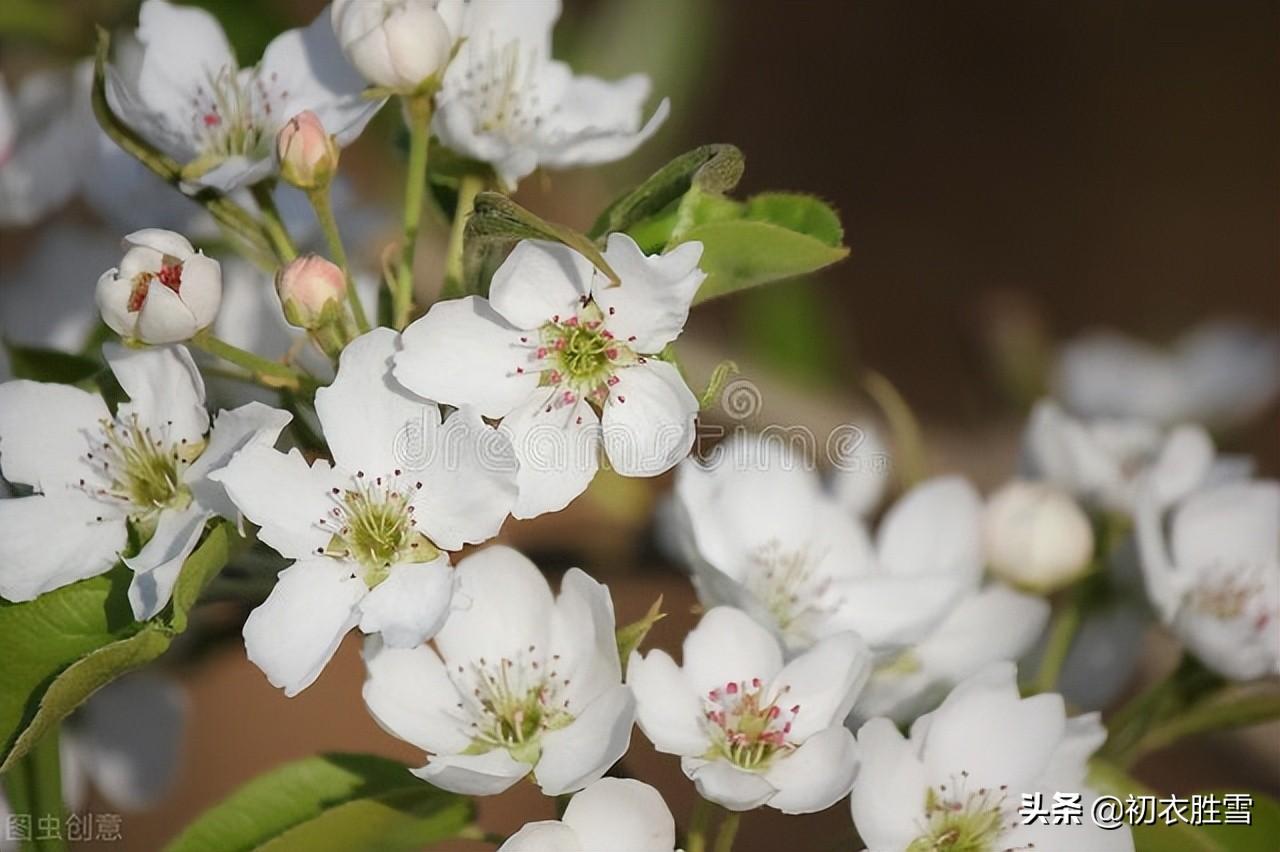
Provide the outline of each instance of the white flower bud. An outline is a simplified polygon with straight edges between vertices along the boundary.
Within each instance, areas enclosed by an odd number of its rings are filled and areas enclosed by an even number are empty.
[[[220,305],[222,294],[221,268],[217,261],[198,253],[182,235],[163,229],[144,229],[130,234],[122,241],[127,251],[119,267],[107,271],[97,281],[96,300],[105,323],[124,338],[152,344],[167,344],[186,340],[213,323]]]
[[[318,255],[305,255],[297,258],[279,270],[276,276],[276,286],[286,319],[294,326],[313,330],[332,323],[340,317],[347,290],[346,276],[338,266]]]
[[[1006,484],[989,499],[983,518],[983,533],[988,565],[994,575],[1012,584],[1037,593],[1048,593],[1064,587],[1078,579],[1089,569],[1094,547],[1094,535],[1088,517],[1067,493],[1049,484],[1014,480]]]
[[[337,169],[339,156],[338,146],[314,112],[306,110],[293,117],[281,128],[276,138],[276,146],[281,178],[290,185],[303,190],[319,189],[328,185]]]
[[[331,22],[342,51],[354,67],[373,85],[404,93],[412,92],[446,65],[450,57],[453,40],[446,23],[431,0],[335,0],[331,12]]]

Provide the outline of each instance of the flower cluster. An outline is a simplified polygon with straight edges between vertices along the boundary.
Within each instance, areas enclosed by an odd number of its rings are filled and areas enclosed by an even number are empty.
[[[1024,469],[987,497],[965,476],[868,462],[890,456],[877,430],[859,429],[858,464],[826,466],[776,434],[739,431],[697,457],[698,419],[729,371],[727,364],[699,395],[675,348],[699,299],[769,281],[774,230],[833,249],[802,229],[833,212],[781,194],[755,206],[730,200],[702,170],[742,171],[723,147],[687,155],[605,211],[590,236],[544,220],[505,197],[537,169],[599,164],[628,156],[665,122],[666,99],[644,120],[650,84],[642,74],[611,82],[577,74],[551,54],[559,0],[337,0],[308,26],[278,35],[257,64],[242,66],[213,16],[195,8],[145,0],[133,36],[98,58],[91,98],[106,135],[179,191],[226,240],[196,230],[126,229],[123,257],[96,280],[101,329],[82,353],[14,361],[20,377],[0,385],[0,612],[32,613],[61,639],[77,627],[57,620],[85,588],[130,603],[123,616],[102,603],[110,641],[155,640],[158,650],[59,659],[23,701],[49,727],[92,690],[165,650],[203,591],[245,600],[242,634],[246,657],[289,698],[312,686],[353,630],[363,639],[363,703],[381,728],[427,755],[404,781],[461,796],[499,795],[527,777],[547,796],[571,796],[559,819],[531,823],[501,842],[501,850],[674,852],[677,822],[655,788],[617,775],[637,725],[656,751],[674,757],[699,797],[688,848],[704,850],[711,803],[721,822],[716,850],[730,850],[740,813],[762,807],[804,815],[847,801],[857,833],[871,852],[987,852],[999,849],[1133,850],[1131,831],[1020,820],[1023,793],[1100,795],[1087,761],[1136,759],[1145,729],[1109,739],[1097,713],[1068,716],[1083,655],[1097,632],[1086,603],[1116,600],[1130,576],[1191,657],[1196,686],[1280,675],[1280,483],[1254,480],[1247,464],[1219,456],[1203,422],[1233,422],[1262,407],[1280,382],[1264,367],[1220,389],[1220,357],[1274,356],[1275,340],[1214,331],[1161,356],[1106,337],[1068,346],[1056,371],[1060,399],[1037,402],[1026,425]],[[679,655],[642,646],[660,614],[619,626],[611,588],[578,567],[557,580],[499,538],[509,523],[562,511],[582,497],[603,467],[633,479],[675,473],[658,531],[691,578],[700,614]],[[402,107],[409,135],[402,241],[381,253],[384,289],[372,298],[373,271],[347,255],[334,206],[342,153],[390,100]],[[0,184],[6,221],[29,221],[73,190],[37,197],[25,180],[41,159],[11,127],[0,90]],[[439,299],[425,300],[416,255],[426,187],[438,188],[449,232]],[[911,412],[885,404],[897,462],[912,452]],[[306,203],[311,242],[274,192],[281,181]],[[1122,359],[1147,393],[1135,400],[1112,382],[1111,358]],[[767,224],[758,246],[699,224]],[[438,148],[452,152],[444,169],[427,169]],[[804,204],[765,223],[771,205]],[[63,709],[45,710],[55,683]]]

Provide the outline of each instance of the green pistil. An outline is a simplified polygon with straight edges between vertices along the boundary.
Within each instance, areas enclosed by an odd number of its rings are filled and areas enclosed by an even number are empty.
[[[108,493],[131,504],[130,516],[143,519],[166,508],[183,508],[191,502],[190,492],[182,480],[182,474],[203,449],[203,441],[196,445],[185,444],[171,448],[165,442],[153,439],[149,429],[142,428],[135,417],[125,424],[105,420],[102,425],[105,440],[103,444],[103,471],[112,479]]]
[[[908,846],[906,852],[993,852],[1004,827],[1004,816],[1001,808],[1004,798],[1002,790],[997,796],[985,788],[961,798],[949,798],[942,792],[930,788],[926,794],[925,815],[928,822],[926,832]]]
[[[364,568],[363,578],[371,589],[386,579],[394,564],[430,562],[439,556],[439,551],[432,542],[414,528],[413,509],[405,495],[397,491],[382,488],[380,479],[376,488],[359,487],[344,492],[334,489],[334,495],[340,502],[332,517],[324,519],[327,527],[336,529],[323,553],[332,557],[353,559]]]
[[[543,734],[566,727],[576,718],[567,708],[568,702],[557,702],[554,675],[528,677],[532,673],[510,659],[503,659],[493,668],[482,663],[472,667],[475,673],[473,697],[480,721],[473,726],[473,741],[465,753],[482,754],[496,748],[506,749],[516,760],[535,764],[541,753],[541,738]],[[536,663],[530,668],[536,670]]]

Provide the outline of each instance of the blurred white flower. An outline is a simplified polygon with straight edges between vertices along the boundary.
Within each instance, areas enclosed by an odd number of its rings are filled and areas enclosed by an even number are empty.
[[[858,517],[866,517],[878,508],[888,490],[893,477],[890,455],[879,431],[873,426],[858,426],[852,436],[856,442],[849,452],[842,453],[832,461],[834,465],[830,475],[830,490],[837,500]],[[838,450],[832,447],[833,454]]]
[[[105,323],[125,339],[154,344],[183,342],[213,323],[217,315],[222,296],[221,267],[217,261],[198,252],[184,236],[171,231],[151,228],[133,232],[125,237],[123,243],[128,249],[118,268],[113,268],[99,276],[95,297]]]
[[[651,90],[648,77],[639,73],[614,82],[574,74],[567,64],[551,58],[552,30],[561,12],[561,0],[439,0],[437,7],[455,39],[465,39],[447,71],[437,101],[434,130],[446,146],[467,157],[490,164],[508,190],[538,167],[565,168],[610,162],[624,158],[656,132],[669,114],[669,102],[664,99],[646,123],[641,112]]]
[[[988,567],[994,575],[1018,587],[1040,594],[1052,593],[1078,580],[1091,566],[1094,548],[1093,529],[1086,514],[1064,490],[1048,483],[1013,480],[1006,484],[988,499],[983,516],[983,535]]]
[[[461,409],[442,422],[438,405],[410,394],[393,381],[388,372],[398,335],[382,327],[359,338],[344,348],[335,382],[316,393],[316,411],[335,464],[319,460],[310,465],[296,448],[286,455],[264,444],[247,448],[214,477],[248,519],[261,527],[258,538],[294,563],[283,571],[268,599],[251,613],[244,627],[247,654],[290,697],[313,683],[349,629],[380,634],[393,647],[415,647],[437,631],[447,616],[455,582],[446,552],[495,536],[515,500],[515,463],[508,441],[469,408]]]
[[[34,72],[24,77],[12,94],[0,74],[0,226],[20,226],[33,224],[70,199],[76,192],[90,167],[95,130],[89,110],[87,78],[93,73],[86,64],[76,68]]]
[[[1233,680],[1247,680],[1280,673],[1280,482],[1267,480],[1224,484],[1192,494],[1173,511],[1167,539],[1162,526],[1164,515],[1157,500],[1145,495],[1140,502],[1136,520],[1143,569],[1149,597],[1159,615],[1206,666]]]
[[[450,56],[453,40],[447,24],[436,9],[436,0],[335,0],[331,9],[332,26],[344,54],[370,84],[401,93],[411,93],[444,68]]]
[[[773,635],[740,610],[720,606],[709,610],[685,639],[681,666],[660,649],[642,657],[634,651],[628,663],[627,681],[636,694],[638,724],[659,752],[680,755],[682,769],[694,782],[701,797],[738,812],[766,805],[788,813],[806,813],[826,809],[848,793],[859,766],[853,736],[843,723],[868,676],[872,657],[861,640],[851,631],[830,636],[784,665],[782,649]]]
[[[656,788],[632,779],[602,778],[575,795],[568,803],[561,820],[528,823],[503,843],[498,852],[657,852],[673,852],[675,845],[675,824],[669,809]]]
[[[1211,472],[1214,460],[1214,446],[1206,431],[1199,426],[1185,425],[1166,430],[1147,421],[1110,419],[1080,420],[1065,413],[1057,404],[1044,399],[1034,406],[1023,438],[1029,476],[1058,485],[1092,507],[1125,514],[1133,513],[1139,480],[1146,481],[1158,500],[1166,504],[1196,488]]]
[[[271,42],[258,65],[241,69],[217,19],[202,9],[172,5],[164,0],[146,0],[140,10],[136,38],[142,47],[141,56],[108,65],[107,96],[112,109],[123,122],[189,170],[184,175],[190,183],[227,192],[269,178],[275,170],[274,149],[276,134],[288,119],[307,109],[316,113],[341,146],[352,142],[382,103],[363,98],[364,81],[343,57],[325,11],[306,28],[286,31]]]
[[[1244,322],[1219,320],[1202,324],[1183,335],[1170,348],[1162,348],[1112,332],[1102,331],[1087,334],[1066,344],[1059,354],[1054,377],[1055,390],[1069,410],[1084,417],[1134,418],[1168,426],[1187,421],[1222,427],[1238,426],[1260,413],[1280,392],[1280,335]]]
[[[566,574],[557,599],[534,563],[510,548],[493,545],[462,560],[458,566],[458,604],[430,646],[392,647],[372,636],[364,648],[368,672],[363,694],[369,710],[384,729],[430,753],[427,764],[413,773],[442,788],[465,795],[493,795],[507,789],[531,772],[547,796],[580,790],[598,780],[628,750],[636,701],[621,680],[613,606],[607,589],[576,568]]]
[[[598,469],[600,449],[604,450],[614,470],[625,476],[654,476],[672,468],[692,448],[698,403],[675,366],[656,355],[683,331],[691,301],[705,275],[698,269],[702,244],[686,243],[666,255],[646,256],[629,236],[611,234],[604,257],[623,281],[619,287],[576,251],[557,243],[527,240],[519,244],[493,276],[489,299],[474,297],[439,302],[405,331],[403,349],[395,358],[395,377],[414,392],[450,405],[471,404],[487,417],[504,418],[501,429],[510,435],[520,464],[520,496],[512,515],[522,519],[563,508],[586,489]]]
[[[166,605],[183,563],[194,548],[208,520],[216,515],[237,520],[239,515],[210,475],[243,448],[255,445],[269,446],[288,422],[288,414],[254,403],[219,415],[210,434],[202,380],[185,347],[169,347],[132,351],[108,344],[104,349],[108,364],[129,400],[112,415],[101,396],[71,386],[19,380],[0,385],[0,467],[7,480],[32,487],[34,495],[0,500],[0,596],[11,601],[28,601],[43,593],[104,572],[116,564],[132,533],[145,546],[123,560],[135,573],[128,594],[136,618],[150,619]]]
[[[1087,816],[1094,795],[1085,784],[1088,757],[1104,742],[1106,731],[1095,714],[1068,719],[1061,696],[1046,694],[1020,699],[1014,665],[1000,662],[987,667],[955,688],[936,711],[918,719],[906,738],[889,719],[873,719],[862,726],[856,739],[864,763],[850,799],[854,823],[869,852],[896,852],[942,848],[991,849],[1084,850],[1091,852],[1130,852],[1135,847],[1127,824],[1111,831],[1097,827]],[[1052,805],[1055,794],[1081,793],[1085,815],[1081,825],[1054,825],[1026,820],[1019,814],[1023,794],[1038,793]]]

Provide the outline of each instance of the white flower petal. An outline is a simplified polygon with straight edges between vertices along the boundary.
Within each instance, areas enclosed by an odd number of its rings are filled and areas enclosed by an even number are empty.
[[[363,654],[366,665],[366,677],[362,692],[367,708],[377,723],[387,732],[428,752],[449,754],[464,751],[471,743],[454,713],[459,696],[436,652],[426,644],[410,648],[390,648],[376,635],[365,640]]]
[[[116,563],[127,538],[124,519],[117,509],[76,492],[0,499],[0,598],[16,602],[31,600],[46,592],[110,570]]]
[[[111,682],[94,694],[77,712],[83,763],[96,788],[111,805],[130,810],[139,810],[154,804],[171,791],[182,743],[187,710],[186,695],[176,681],[145,673],[135,673]]]
[[[495,795],[505,791],[529,773],[531,767],[527,764],[514,760],[505,749],[495,749],[478,755],[439,755],[432,757],[424,767],[412,770],[413,774],[442,789],[462,795]]]
[[[1215,452],[1212,440],[1204,429],[1198,426],[1181,426],[1169,432],[1156,459],[1152,463],[1146,474],[1146,486],[1152,490],[1161,505],[1168,505],[1188,494],[1201,483],[1212,467]]]
[[[675,845],[675,824],[670,811],[660,794],[652,787],[637,780],[621,778],[602,778],[574,796],[564,811],[563,822],[575,832],[579,842],[575,850],[611,850],[615,852],[671,852]]]
[[[19,380],[0,384],[0,470],[9,482],[25,484],[50,495],[57,495],[83,478],[97,482],[95,471],[84,456],[90,450],[91,436],[101,435],[100,422],[111,417],[101,396],[65,385]]]
[[[132,350],[108,343],[102,348],[107,362],[129,399],[128,403],[119,406],[117,413],[119,420],[127,421],[136,416],[139,425],[175,445],[185,442],[193,444],[202,440],[209,427],[209,416],[205,406],[205,388],[199,371],[186,348],[182,346],[169,346]]]
[[[404,330],[401,350],[394,358],[394,378],[410,390],[427,398],[451,405],[472,404],[487,417],[502,417],[530,396],[538,386],[539,376],[533,372],[516,373],[529,359],[531,345],[536,343],[536,338],[506,322],[483,298],[472,297],[438,302],[422,317]],[[530,342],[521,343],[522,336]]]
[[[328,544],[332,535],[318,523],[333,510],[333,488],[343,489],[350,485],[350,480],[321,459],[309,466],[297,448],[286,454],[264,446],[250,445],[239,452],[227,466],[210,474],[208,479],[222,484],[229,498],[249,520],[260,527],[258,538],[284,556],[291,558],[311,557]]]
[[[420,476],[425,486],[412,495],[417,528],[442,549],[458,550],[465,544],[479,544],[497,534],[517,498],[516,461],[508,436],[485,423],[476,409],[466,405],[450,415],[436,433],[434,449],[428,458],[420,460],[406,452],[405,476]]]
[[[585,849],[574,830],[562,822],[549,820],[528,823],[505,841],[499,848],[498,852],[581,852]],[[603,849],[613,847],[599,847]]]
[[[251,402],[232,410],[220,412],[214,421],[206,447],[199,457],[184,473],[184,479],[198,504],[208,510],[224,518],[235,521],[239,520],[239,510],[227,495],[223,486],[209,478],[212,473],[227,466],[237,453],[251,445],[268,451],[292,418],[291,413],[256,402]]]
[[[548,407],[543,393],[535,393],[504,418],[499,430],[509,436],[519,466],[517,472],[518,497],[512,511],[514,517],[524,519],[563,509],[588,488],[598,469],[601,446],[601,429],[599,417],[587,402],[581,397],[569,408]]]
[[[405,467],[415,443],[421,441],[429,445],[435,441],[441,415],[437,406],[410,393],[390,376],[391,358],[395,354],[398,336],[392,329],[378,328],[352,341],[343,351],[334,383],[316,391],[315,408],[336,465],[350,471],[363,471],[371,475],[390,476],[394,470]]]
[[[1195,571],[1216,562],[1273,565],[1280,561],[1280,483],[1271,480],[1231,484],[1194,494],[1176,510],[1172,523],[1171,547],[1176,564],[1181,568]]]
[[[266,675],[273,685],[283,689],[288,698],[298,694],[317,678],[346,634],[359,620],[359,604],[368,591],[362,579],[353,577],[349,568],[337,560],[312,558],[298,561],[280,573],[276,585],[266,600],[250,613],[243,630],[247,655]]]
[[[546,139],[540,147],[542,164],[552,168],[564,168],[610,162],[627,157],[658,131],[670,114],[670,101],[664,98],[646,123],[641,127],[643,102],[648,99],[649,81],[645,75],[635,74],[618,81],[606,81],[587,76],[572,76],[557,114],[545,132]]]
[[[149,249],[161,256],[169,256],[183,263],[195,254],[195,249],[185,237],[174,231],[157,228],[145,228],[130,233],[123,238],[123,244],[128,248],[139,247]],[[156,258],[156,265],[159,265],[160,258]]]
[[[664,753],[691,756],[704,754],[711,744],[699,721],[704,711],[701,696],[695,692],[682,671],[665,651],[654,649],[643,657],[633,650],[628,663],[627,682],[637,698],[637,723],[657,750]]]
[[[765,774],[765,779],[779,791],[770,798],[768,805],[789,814],[811,813],[830,807],[850,792],[859,769],[858,754],[854,735],[840,723],[813,735],[795,751],[776,761]]]
[[[742,611],[727,607],[716,607],[707,612],[696,627],[686,637],[683,644],[683,671],[694,692],[699,696],[726,685],[758,678],[768,683],[783,669],[782,652],[774,636]]]
[[[557,672],[567,684],[559,694],[574,707],[582,707],[621,681],[621,667],[617,649],[615,615],[609,590],[580,569],[572,568],[564,575],[551,617],[551,647],[554,654],[558,654]]]
[[[500,544],[480,550],[460,561],[456,568],[458,586],[455,592],[455,608],[434,641],[446,663],[468,662],[482,658],[493,661],[516,657],[531,644],[545,653],[548,645],[553,599],[548,582],[534,564],[519,552]]]
[[[877,543],[881,564],[891,574],[904,577],[925,574],[937,574],[976,581],[982,570],[982,557],[980,523],[982,507],[981,498],[971,484],[959,477],[950,476],[931,479],[913,488],[889,510],[880,526]]]
[[[592,288],[595,301],[607,315],[607,327],[620,340],[633,340],[630,344],[636,352],[657,353],[679,336],[687,320],[691,302],[706,275],[698,267],[703,248],[699,241],[684,243],[665,254],[647,256],[630,236],[619,232],[609,236],[604,257],[622,282],[616,286],[602,273],[597,273]]]
[[[1107,739],[1108,731],[1102,724],[1098,713],[1089,713],[1066,720],[1063,737],[1051,755],[1047,766],[1036,781],[1037,788],[1058,791],[1080,790],[1084,785],[1088,771],[1088,761]]]
[[[539,240],[520,241],[493,275],[489,293],[490,306],[510,324],[520,329],[533,330],[548,322],[561,320],[576,315],[582,299],[589,294],[594,267],[588,259],[564,244]]]
[[[179,295],[165,286],[153,285],[149,286],[147,296],[138,313],[134,332],[137,338],[150,344],[165,344],[178,343],[190,339],[200,327],[195,316]]]
[[[127,594],[136,620],[143,621],[151,619],[167,605],[186,559],[195,548],[211,514],[202,507],[194,503],[184,510],[168,509],[161,511],[155,532],[139,553],[122,560],[135,572]]]
[[[215,260],[202,254],[195,254],[184,262],[181,277],[180,298],[192,314],[197,329],[202,329],[211,325],[216,318],[222,301],[222,273],[220,264]]]
[[[777,702],[781,707],[799,706],[799,710],[791,724],[791,740],[803,743],[808,738],[833,725],[842,725],[871,671],[871,655],[865,644],[856,634],[846,632],[823,639],[807,651],[786,664],[769,685],[770,695],[781,695]]]
[[[856,578],[829,624],[832,629],[856,631],[876,651],[903,647],[922,639],[950,609],[970,585],[970,581],[956,577],[927,575],[913,577],[873,576]]]
[[[613,468],[623,476],[654,476],[669,470],[690,453],[696,435],[695,422],[699,404],[674,366],[664,361],[649,359],[645,362],[619,370],[602,418],[605,451]]]
[[[448,616],[454,588],[454,577],[447,555],[442,555],[430,563],[408,563],[394,566],[385,580],[372,589],[360,604],[360,630],[365,633],[380,633],[390,647],[411,647],[419,645],[437,633]]]
[[[619,684],[597,697],[568,726],[543,734],[541,756],[534,770],[537,781],[545,795],[558,795],[579,790],[597,780],[625,754],[629,746],[635,715],[635,698],[627,687]]]
[[[916,755],[913,746],[888,719],[878,718],[867,722],[857,733],[858,750],[862,765],[851,795],[851,809],[854,822],[860,836],[870,850],[904,850],[917,835],[919,826],[926,822],[924,811],[927,783],[924,767]]]
[[[767,802],[777,791],[763,776],[742,770],[724,761],[709,761],[686,757],[681,760],[682,770],[694,783],[699,795],[732,811],[744,811],[751,810]]]
[[[166,120],[176,134],[180,125],[192,120],[190,99],[192,94],[226,69],[235,69],[236,63],[233,51],[221,27],[213,16],[204,10],[187,6],[177,6],[161,0],[147,0],[140,9],[137,39],[145,47],[137,81],[137,93],[143,103]]]

